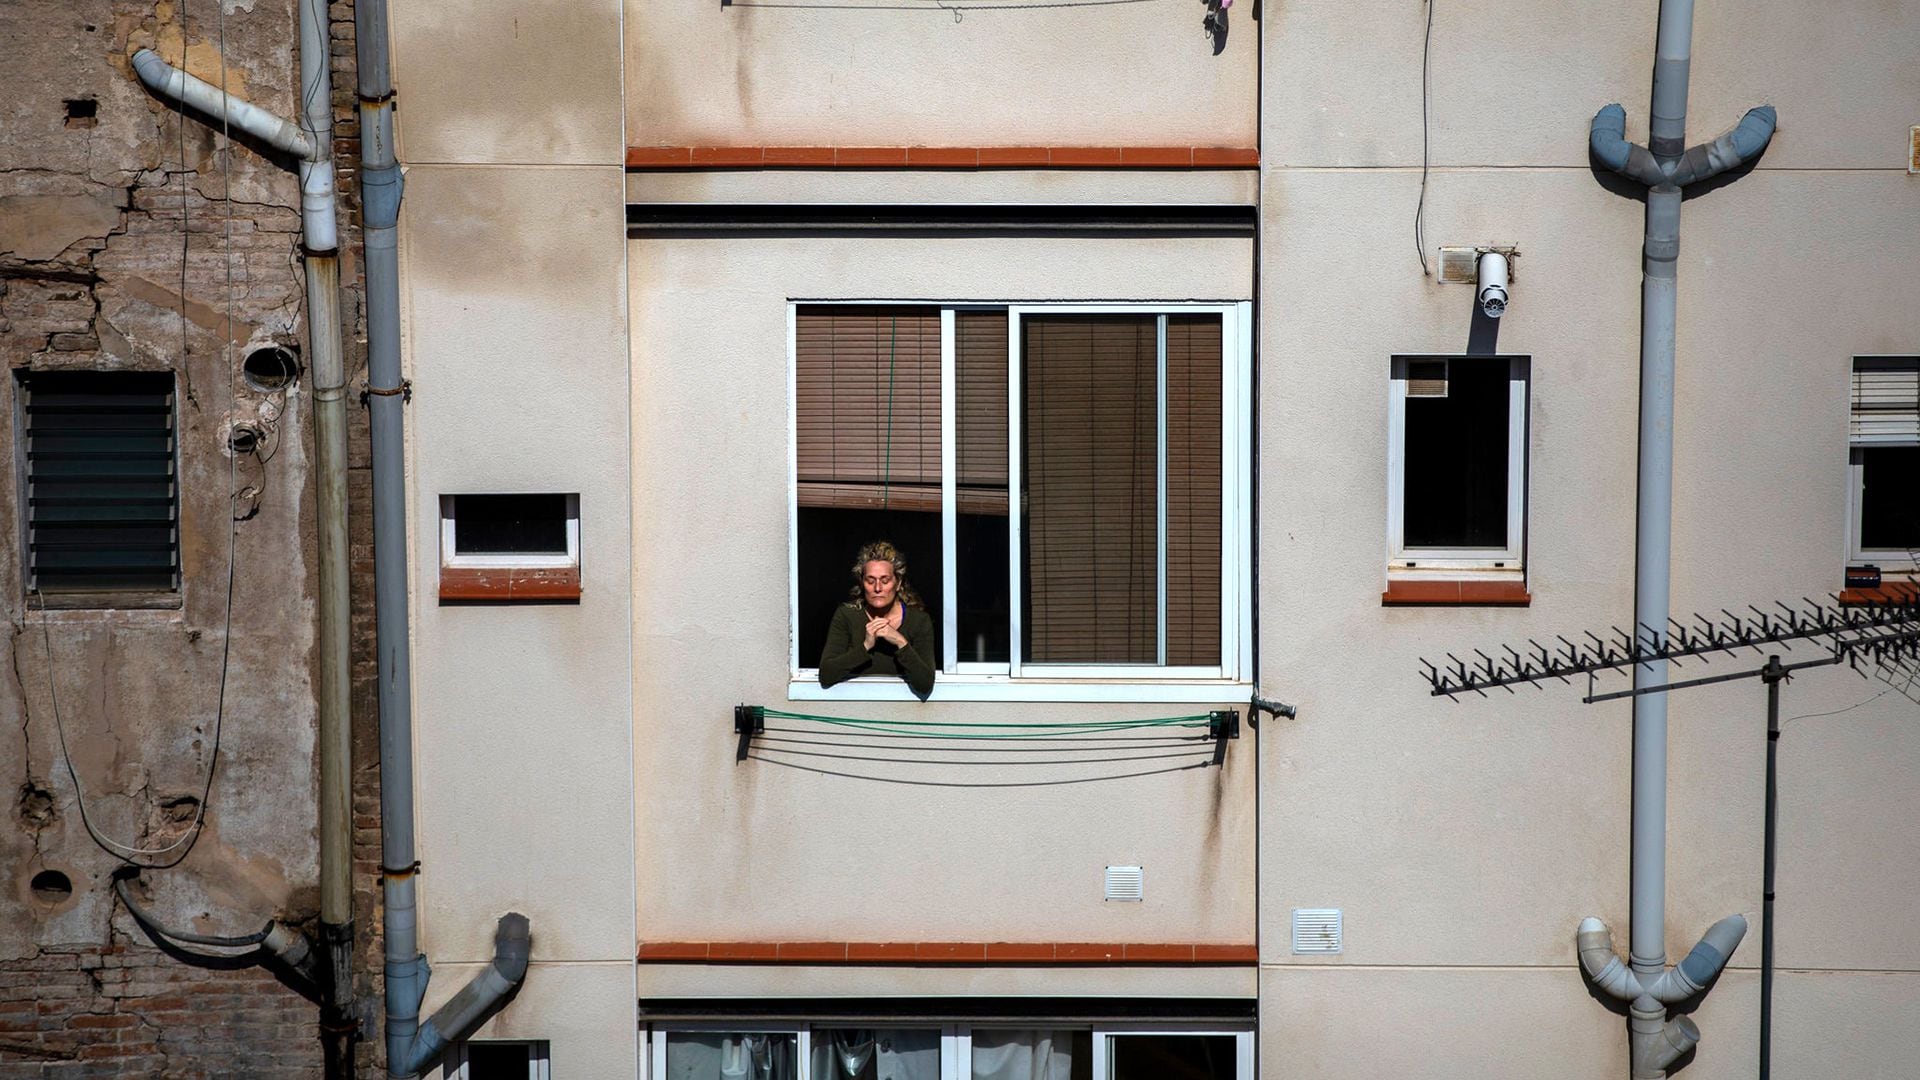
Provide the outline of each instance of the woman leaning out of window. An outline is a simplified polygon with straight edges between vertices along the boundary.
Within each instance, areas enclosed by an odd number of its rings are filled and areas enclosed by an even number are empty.
[[[935,672],[930,659],[934,640],[932,620],[908,581],[906,559],[890,542],[878,541],[861,548],[851,570],[855,580],[847,601],[836,608],[819,666],[820,685],[827,688],[858,676],[899,676],[918,698],[925,700],[934,688]]]

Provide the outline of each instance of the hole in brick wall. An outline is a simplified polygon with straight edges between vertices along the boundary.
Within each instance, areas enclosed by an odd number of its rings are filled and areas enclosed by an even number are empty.
[[[279,345],[271,345],[251,350],[243,360],[242,377],[246,384],[256,392],[271,393],[287,389],[299,375],[299,363],[291,350]]]
[[[66,874],[56,870],[43,870],[33,876],[29,885],[30,891],[36,901],[49,905],[57,905],[63,903],[72,896],[73,888],[71,880]]]
[[[64,102],[65,108],[65,126],[72,128],[91,128],[97,124],[97,101],[93,99],[69,99]]]

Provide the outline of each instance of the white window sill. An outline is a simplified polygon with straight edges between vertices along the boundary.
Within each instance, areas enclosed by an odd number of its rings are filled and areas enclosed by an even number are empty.
[[[1513,564],[1497,567],[1486,561],[1462,560],[1443,561],[1421,559],[1412,567],[1401,561],[1389,562],[1387,577],[1391,580],[1408,580],[1412,581],[1442,579],[1457,580],[1524,581],[1526,575],[1523,567]]]
[[[1112,703],[1117,702],[1243,705],[1252,695],[1252,683],[1228,679],[1203,679],[1172,681],[1130,680],[1055,680],[941,673],[937,678],[929,703],[954,702]],[[860,678],[822,689],[814,672],[798,672],[790,677],[787,701],[918,702],[902,680],[892,677]]]

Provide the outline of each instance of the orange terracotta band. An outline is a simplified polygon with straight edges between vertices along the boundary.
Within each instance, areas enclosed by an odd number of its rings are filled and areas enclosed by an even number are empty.
[[[1381,600],[1383,606],[1530,606],[1530,594],[1523,583],[1513,582],[1469,580],[1390,580]]]
[[[628,169],[795,168],[1248,168],[1259,165],[1259,149],[1248,147],[1172,146],[1116,146],[938,147],[920,146],[864,147],[802,146],[636,146],[627,148],[625,160]]]
[[[981,942],[763,942],[665,941],[640,943],[637,955],[640,962],[693,963],[763,963],[866,965],[908,964],[1043,965],[1251,965],[1258,962],[1257,946],[1249,944]]]

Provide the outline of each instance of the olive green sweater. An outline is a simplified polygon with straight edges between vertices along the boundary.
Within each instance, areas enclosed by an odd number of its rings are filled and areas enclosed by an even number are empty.
[[[935,672],[929,658],[933,655],[934,631],[930,616],[922,609],[905,606],[900,632],[909,645],[898,647],[882,639],[877,638],[871,651],[862,647],[867,619],[863,604],[841,603],[836,609],[819,665],[819,677],[822,687],[830,687],[854,677],[872,675],[902,677],[918,698],[925,700],[934,688]]]

